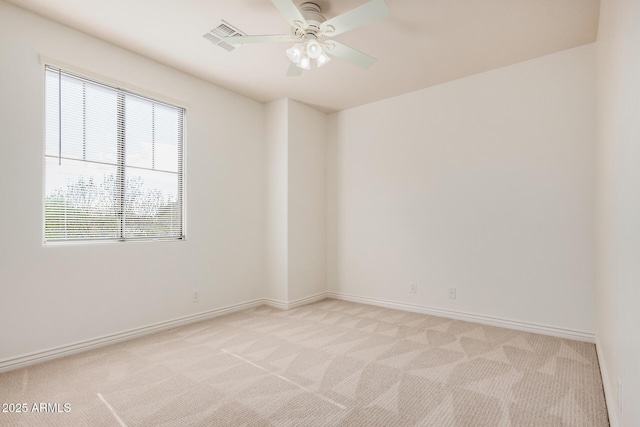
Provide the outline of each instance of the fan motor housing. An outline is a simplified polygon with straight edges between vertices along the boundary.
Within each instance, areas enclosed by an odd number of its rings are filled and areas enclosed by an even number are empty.
[[[300,12],[308,24],[307,28],[302,26],[298,27],[296,26],[292,27],[292,33],[298,37],[311,37],[316,38],[319,31],[320,33],[320,24],[327,19],[320,13],[321,11],[320,6],[312,2],[304,2],[299,7]]]

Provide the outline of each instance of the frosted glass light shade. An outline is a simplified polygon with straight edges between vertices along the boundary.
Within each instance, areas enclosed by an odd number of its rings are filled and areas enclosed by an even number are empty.
[[[299,62],[298,61],[297,66],[303,69],[308,70],[311,68],[311,60],[308,56],[304,55],[302,55]]]
[[[323,52],[322,46],[315,40],[310,40],[307,44],[307,50],[306,48],[307,54],[308,56],[313,59],[318,58]]]
[[[298,65],[301,59],[304,54],[304,46],[298,43],[295,44],[295,45],[288,49],[287,49],[286,53],[291,62]]]
[[[323,52],[316,58],[318,68],[319,68],[327,64],[331,59],[332,58],[325,53]]]

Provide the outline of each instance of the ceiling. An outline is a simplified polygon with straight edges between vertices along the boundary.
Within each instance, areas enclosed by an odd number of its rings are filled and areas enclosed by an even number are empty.
[[[289,62],[284,51],[290,46],[282,43],[245,45],[230,53],[201,37],[224,20],[247,34],[289,34],[290,26],[269,0],[7,0],[11,3],[134,52],[262,102],[288,97],[306,103],[326,112],[333,112],[406,93],[463,77],[589,43],[596,40],[600,0],[386,0],[391,13],[387,18],[339,35],[335,39],[378,58],[378,62],[366,71],[336,57],[322,69],[306,70],[301,77],[285,77]],[[328,19],[362,4],[368,0],[316,0]],[[307,0],[294,0],[297,5]]]

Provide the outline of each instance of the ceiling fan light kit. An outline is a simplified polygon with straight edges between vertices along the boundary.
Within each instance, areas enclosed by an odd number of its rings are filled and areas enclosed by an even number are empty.
[[[314,60],[318,69],[331,61],[331,56],[342,58],[362,68],[366,69],[375,63],[376,59],[353,48],[333,40],[325,39],[361,26],[389,15],[389,10],[384,0],[372,0],[340,15],[329,19],[322,15],[320,7],[314,2],[304,2],[298,7],[290,0],[271,0],[291,26],[291,35],[237,36],[225,38],[224,41],[230,44],[239,45],[250,43],[277,42],[294,42],[293,46],[286,50],[286,55],[292,64],[287,76],[299,76],[302,70],[309,70]],[[292,68],[300,68],[299,72],[292,72]]]
[[[318,68],[322,67],[324,65],[330,60],[329,56],[325,53],[322,45],[314,39],[309,39],[304,43],[296,43],[286,51],[287,56],[292,63],[297,65],[301,68],[307,70],[311,68],[312,60],[315,60]]]

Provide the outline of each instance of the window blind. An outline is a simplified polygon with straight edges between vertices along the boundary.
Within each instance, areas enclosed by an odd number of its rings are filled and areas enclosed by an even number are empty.
[[[184,109],[74,75],[59,69],[47,66],[45,70],[45,242],[83,240],[183,239],[183,133]]]

